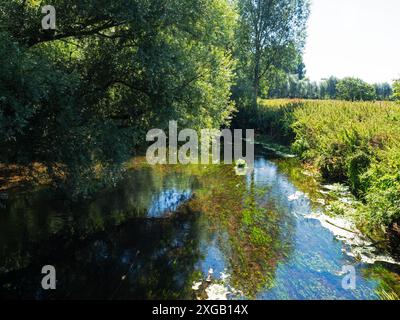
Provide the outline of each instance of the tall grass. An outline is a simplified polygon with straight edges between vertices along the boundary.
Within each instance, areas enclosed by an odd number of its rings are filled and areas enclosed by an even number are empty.
[[[319,101],[309,100],[305,101],[279,100],[265,100],[260,103],[257,119],[264,121],[273,120],[273,124],[260,124],[258,128],[260,133],[269,134],[264,128],[278,126],[277,132],[288,137],[292,137],[292,149],[303,159],[314,164],[320,171],[323,177],[328,180],[348,183],[355,195],[362,201],[363,205],[359,208],[357,217],[359,224],[370,231],[379,228],[388,228],[394,224],[400,222],[400,105],[393,102],[369,102]]]

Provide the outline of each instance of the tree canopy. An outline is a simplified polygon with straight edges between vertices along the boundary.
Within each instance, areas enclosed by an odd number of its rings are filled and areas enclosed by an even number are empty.
[[[4,2],[0,11],[0,62],[3,67],[0,79],[0,123],[1,149],[0,162],[28,165],[35,162],[43,164],[54,179],[62,184],[68,182],[68,190],[76,190],[76,194],[87,194],[99,183],[114,181],[120,172],[122,163],[144,143],[146,132],[152,128],[165,128],[170,120],[178,120],[182,126],[197,128],[219,127],[228,123],[234,108],[230,95],[235,66],[230,49],[234,40],[235,11],[228,0],[219,0],[56,0],[51,3],[57,9],[57,30],[41,30],[42,8],[48,2],[13,0]]]
[[[259,0],[255,1],[251,0],[242,0],[238,2],[239,21],[237,33],[238,37],[236,54],[239,61],[240,70],[238,76],[239,78],[237,86],[241,96],[249,96],[252,100],[253,105],[256,105],[258,97],[260,93],[260,86],[278,73],[283,72],[296,71],[302,76],[304,67],[300,58],[304,44],[306,22],[309,15],[309,4],[308,0]]]
[[[339,99],[351,101],[370,101],[376,99],[375,88],[371,85],[358,78],[343,78],[337,85],[337,92]]]

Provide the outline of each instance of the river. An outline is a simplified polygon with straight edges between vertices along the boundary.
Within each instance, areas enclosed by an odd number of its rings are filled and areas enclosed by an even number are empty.
[[[56,197],[46,190],[9,195],[0,208],[0,297],[4,299],[185,299],[361,299],[383,299],[400,295],[400,268],[398,264],[381,261],[368,263],[350,254],[351,248],[313,215],[324,212],[324,195],[318,180],[307,174],[296,159],[275,157],[269,153],[258,151],[254,172],[244,176],[236,175],[233,167],[226,165],[198,166],[148,166],[142,158],[133,159],[125,178],[114,188],[101,192],[91,202],[78,205]],[[53,265],[57,272],[57,290],[44,291],[41,286],[41,270],[44,265]],[[349,289],[342,285],[349,268],[355,267],[355,288]]]

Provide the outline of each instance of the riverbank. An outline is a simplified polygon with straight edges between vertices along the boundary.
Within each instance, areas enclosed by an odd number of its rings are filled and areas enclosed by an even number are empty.
[[[304,163],[315,168],[327,183],[342,183],[348,186],[351,192],[357,199],[355,211],[350,216],[356,223],[358,228],[372,237],[379,238],[384,234],[388,237],[394,235],[400,236],[399,230],[400,212],[400,108],[398,104],[390,102],[346,102],[342,101],[294,100],[286,100],[260,100],[256,116],[250,121],[258,129],[258,133],[278,142],[282,142],[291,147],[291,152],[297,154]],[[249,126],[245,119],[239,115],[238,119],[243,122],[236,123],[237,126]]]

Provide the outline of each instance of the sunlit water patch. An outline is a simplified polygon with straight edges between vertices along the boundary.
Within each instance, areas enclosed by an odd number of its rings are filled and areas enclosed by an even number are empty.
[[[161,217],[167,213],[172,213],[176,211],[182,203],[186,202],[191,198],[192,194],[191,190],[185,190],[169,189],[161,192],[153,197],[151,203],[150,208],[148,211],[148,217],[154,218]]]

